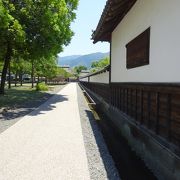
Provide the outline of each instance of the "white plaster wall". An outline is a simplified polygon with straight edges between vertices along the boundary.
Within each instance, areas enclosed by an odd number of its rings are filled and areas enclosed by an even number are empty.
[[[105,72],[103,72],[103,73],[92,76],[90,76],[90,82],[106,83],[109,83],[109,72],[107,71]]]
[[[80,79],[80,81],[84,82],[88,82],[88,77],[87,77]]]
[[[121,22],[116,28],[112,34],[112,60],[111,64],[112,68],[111,81],[114,82],[180,82],[180,0],[138,0],[129,12]],[[150,64],[148,65],[135,68],[126,70],[126,50],[125,45],[149,27],[151,27],[150,40]]]

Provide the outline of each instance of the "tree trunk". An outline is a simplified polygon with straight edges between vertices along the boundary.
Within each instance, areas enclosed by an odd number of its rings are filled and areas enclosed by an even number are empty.
[[[30,61],[32,62],[32,67],[31,76],[32,84],[32,88],[34,88],[34,60]]]
[[[17,85],[17,72],[16,70],[15,77],[15,88]]]
[[[11,63],[9,61],[8,74],[9,78],[8,79],[8,89],[11,89],[11,66],[10,65]]]
[[[40,80],[39,74],[38,77],[38,84]]]
[[[0,94],[4,94],[5,83],[6,79],[7,70],[9,65],[12,53],[12,49],[9,41],[7,44],[7,51],[4,59],[4,63],[1,79],[0,90]]]
[[[22,72],[21,71],[19,75],[20,77],[20,84],[22,87],[23,83]]]
[[[39,74],[37,78],[36,86],[39,84],[40,80]]]

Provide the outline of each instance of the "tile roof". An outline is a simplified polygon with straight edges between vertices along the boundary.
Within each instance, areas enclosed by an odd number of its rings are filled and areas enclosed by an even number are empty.
[[[111,34],[116,27],[121,21],[131,8],[135,3],[138,0],[107,0],[105,7],[102,14],[99,22],[96,29],[93,33],[92,35],[93,43],[95,43],[99,41],[108,41],[108,43],[111,39]]]

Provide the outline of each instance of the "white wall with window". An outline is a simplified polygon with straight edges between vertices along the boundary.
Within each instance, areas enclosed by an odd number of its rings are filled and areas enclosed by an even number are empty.
[[[180,28],[180,0],[138,0],[121,22],[115,29],[112,34],[111,59],[112,57],[111,65],[112,69],[111,80],[113,82],[180,82]],[[126,46],[129,42],[140,34],[144,31],[150,27],[150,44],[149,65],[142,66],[128,69],[126,67]],[[95,81],[93,78],[92,76],[92,80]]]

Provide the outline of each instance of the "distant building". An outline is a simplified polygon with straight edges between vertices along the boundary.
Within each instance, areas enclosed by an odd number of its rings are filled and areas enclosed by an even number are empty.
[[[79,81],[81,82],[85,82],[100,83],[109,84],[109,73],[110,65],[109,65],[105,67],[99,70],[100,71],[92,72],[90,74],[90,72],[86,74],[86,73],[79,77]]]
[[[82,77],[87,75],[91,72],[88,70],[82,70],[80,74],[79,73],[79,77]]]

